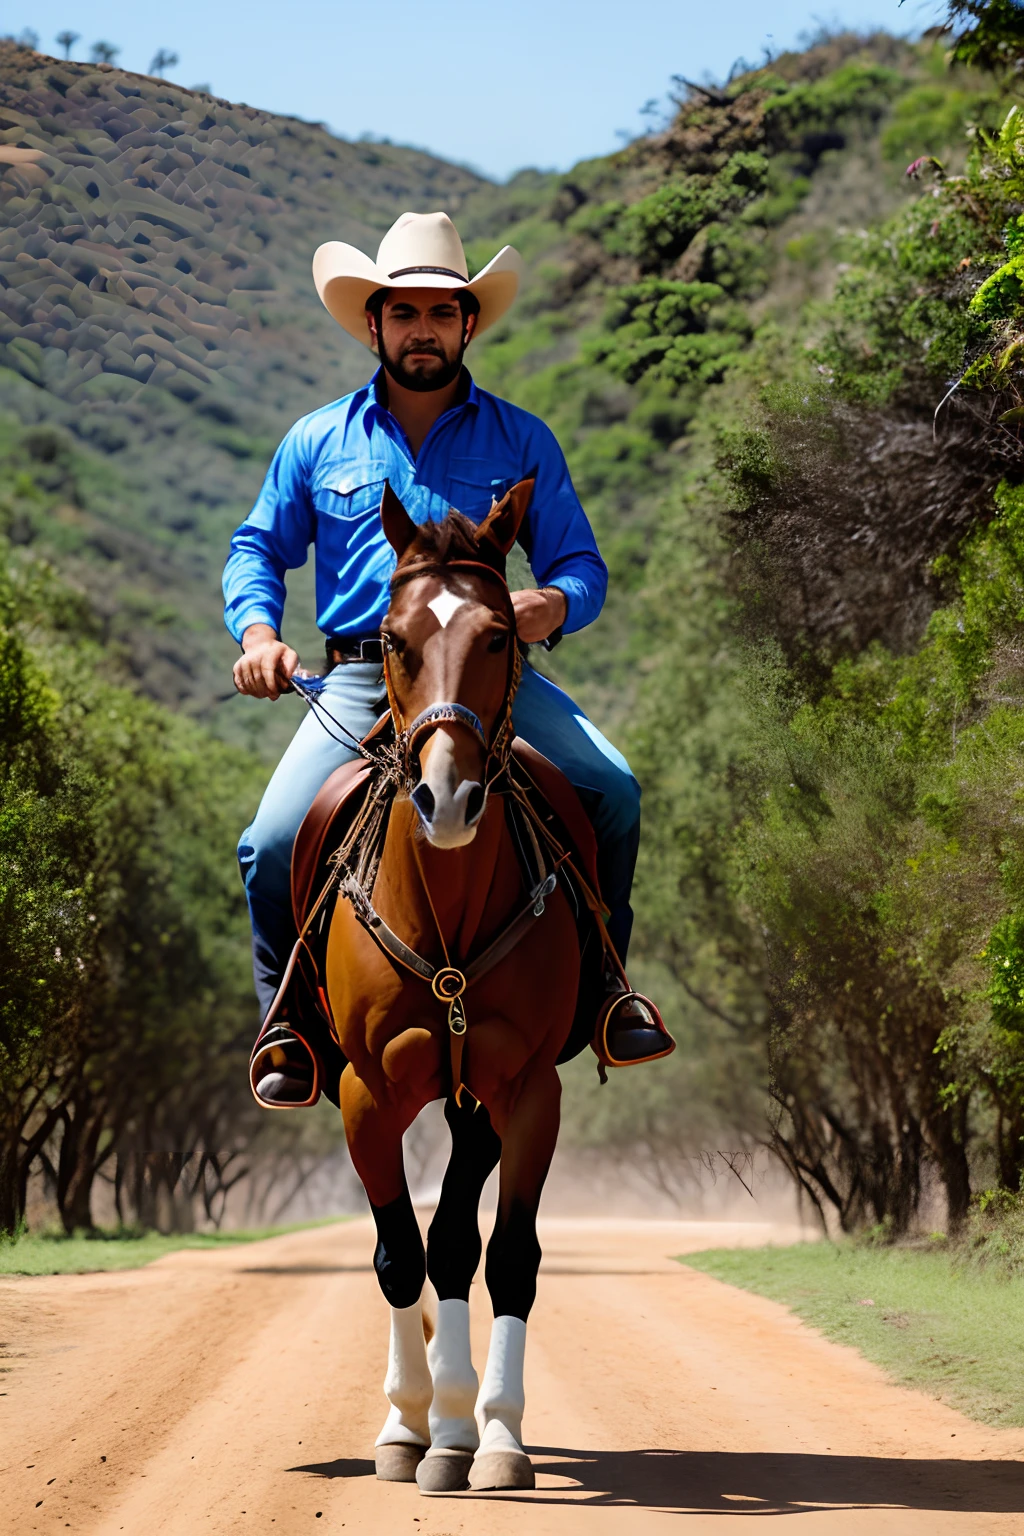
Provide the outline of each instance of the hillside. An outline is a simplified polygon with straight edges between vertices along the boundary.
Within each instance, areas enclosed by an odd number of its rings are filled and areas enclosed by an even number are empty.
[[[0,42],[0,406],[21,422],[58,427],[63,437],[36,433],[17,463],[59,496],[56,506],[17,509],[17,537],[38,537],[58,551],[62,567],[85,583],[134,671],[154,695],[205,714],[223,687],[233,649],[220,632],[218,574],[231,528],[247,511],[277,440],[298,415],[364,380],[367,356],[326,318],[310,282],[310,253],[326,237],[372,247],[400,209],[458,208],[481,183],[473,174],[417,152],[374,143],[346,144],[315,125],[288,120],[107,67],[59,62]]]
[[[806,296],[829,289],[841,230],[880,216],[901,198],[900,163],[919,144],[896,105],[924,92],[930,149],[942,150],[963,113],[963,91],[951,91],[928,53],[884,38],[834,40],[739,81],[729,92],[692,91],[665,133],[561,177],[525,173],[503,188],[423,154],[378,143],[345,144],[317,128],[111,68],[60,62],[0,43],[0,396],[16,485],[8,517],[16,539],[41,541],[92,595],[108,638],[149,693],[206,717],[224,697],[232,647],[220,628],[217,578],[228,534],[249,506],[276,441],[299,414],[365,379],[369,359],[324,314],[309,279],[309,255],[322,238],[344,238],[369,249],[400,210],[443,206],[458,217],[480,262],[507,238],[523,249],[531,275],[511,318],[474,355],[481,380],[546,415],[561,436],[616,577],[599,647],[564,647],[559,665],[601,718],[615,718],[628,705],[626,624],[660,498],[691,451],[703,395],[735,373],[758,327],[784,322]],[[686,287],[669,358],[656,359],[642,334],[650,304],[637,287],[662,275]],[[223,728],[275,751],[287,722],[227,701]],[[305,571],[295,577],[290,633],[314,656]],[[696,198],[689,210],[671,202],[680,176]],[[648,228],[664,230],[654,261],[643,249]],[[617,292],[622,298],[610,343],[605,315]],[[60,429],[20,440],[16,423]]]

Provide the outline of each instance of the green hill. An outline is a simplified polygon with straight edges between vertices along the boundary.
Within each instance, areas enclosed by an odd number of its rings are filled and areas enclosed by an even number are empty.
[[[957,124],[961,98],[941,85],[926,50],[884,39],[840,39],[756,73],[729,93],[693,92],[666,133],[560,177],[525,173],[503,188],[419,152],[379,143],[343,143],[322,129],[104,66],[60,62],[0,43],[0,402],[10,416],[5,439],[23,488],[7,514],[16,539],[41,541],[92,595],[109,640],[150,693],[207,718],[224,697],[232,647],[220,627],[217,577],[230,530],[248,509],[274,446],[295,417],[363,381],[370,359],[326,317],[310,284],[309,256],[323,238],[343,238],[370,249],[399,211],[444,206],[459,219],[480,262],[503,240],[515,240],[530,264],[530,280],[512,316],[474,358],[483,381],[547,415],[560,433],[614,569],[617,597],[602,624],[602,665],[591,646],[564,649],[563,669],[604,719],[621,713],[629,604],[643,571],[653,510],[690,446],[703,394],[730,373],[758,327],[784,318],[804,296],[828,290],[839,230],[884,214],[899,197],[900,157],[918,146],[896,104],[924,91],[930,148],[940,151]],[[635,286],[663,275],[686,289],[667,358],[643,335],[652,303]],[[286,721],[228,703],[222,730],[245,732],[273,752]],[[308,583],[297,575],[290,631],[312,655]],[[622,291],[615,331],[605,330],[608,299]],[[654,259],[644,249],[647,229],[659,230]],[[665,193],[682,176],[693,191]]]
[[[17,464],[57,501],[16,509],[16,537],[39,539],[57,551],[62,567],[86,585],[130,666],[154,695],[205,715],[224,688],[233,647],[220,633],[218,574],[231,528],[247,512],[277,441],[296,416],[357,385],[366,377],[366,355],[326,318],[312,287],[308,265],[317,242],[335,237],[373,248],[398,211],[446,206],[457,212],[482,182],[474,174],[419,153],[379,143],[344,144],[316,125],[285,119],[104,66],[61,62],[0,42],[0,364],[0,403],[18,422],[60,429],[31,435]]]

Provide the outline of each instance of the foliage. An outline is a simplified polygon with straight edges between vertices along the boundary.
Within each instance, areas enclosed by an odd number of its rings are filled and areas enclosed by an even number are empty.
[[[907,174],[934,178],[930,191],[887,227],[861,239],[849,271],[841,279],[817,358],[847,398],[882,403],[915,386],[921,376],[949,376],[949,385],[1006,394],[998,420],[1015,433],[1021,399],[1022,351],[1019,330],[1023,291],[1024,235],[1019,223],[1024,190],[1024,117],[1014,104],[993,134],[978,126],[964,175],[950,177],[931,156],[914,161]]]
[[[58,627],[76,605],[47,567],[18,559],[6,548],[0,573],[0,768],[4,783],[0,821],[0,1128],[0,1229],[15,1230],[23,1216],[30,1173],[42,1169],[67,1230],[90,1226],[92,1187],[101,1170],[112,1171],[117,1209],[147,1223],[191,1220],[194,1199],[215,1219],[237,1168],[249,1106],[239,1088],[243,1045],[250,1026],[244,910],[230,864],[234,835],[255,785],[250,764],[194,726],[109,679],[110,658],[80,629]]]
[[[956,1251],[957,1262],[966,1269],[989,1271],[1019,1280],[1024,1273],[1024,1196],[1020,1193],[997,1187],[980,1192],[974,1201],[964,1239]]]
[[[650,278],[617,291],[606,320],[607,329],[614,333],[613,340],[592,342],[586,354],[591,361],[605,364],[610,371],[631,385],[645,378],[662,381],[672,389],[687,384],[704,385],[720,382],[750,338],[750,327],[746,312],[738,306],[719,303],[726,295],[717,283],[672,281],[658,278]]]
[[[790,352],[791,385],[762,390],[760,427],[718,425],[718,492],[737,546],[731,581],[743,630],[747,738],[722,743],[731,786],[711,823],[726,840],[710,873],[722,987],[743,974],[762,992],[765,1014],[750,1013],[748,1029],[767,1031],[775,1147],[809,1198],[847,1230],[875,1222],[892,1235],[913,1227],[929,1178],[938,1175],[952,1228],[968,1222],[978,1180],[1014,1196],[1024,1173],[1024,1066],[1021,1025],[1021,673],[1018,659],[1024,567],[1024,494],[1019,487],[1015,337],[1024,311],[1015,266],[1020,189],[1019,115],[1005,105],[998,135],[978,130],[964,176],[940,179],[884,228],[860,240],[857,260],[812,319],[822,337],[806,365]],[[656,771],[679,683],[667,661],[651,679],[648,771]],[[659,828],[663,847],[693,840],[693,811],[670,799]],[[682,884],[661,910],[679,925],[692,873],[677,851],[664,856]],[[938,433],[931,423],[952,374],[971,395]]]
[[[951,0],[949,8],[951,24],[955,27],[967,22],[957,34],[953,55],[956,60],[984,69],[1019,76],[1024,62],[1024,30],[1019,7],[1011,0]]]
[[[701,229],[744,206],[765,189],[769,162],[757,152],[737,152],[731,156],[721,170],[709,177],[690,175],[669,183],[626,209],[606,240],[613,251],[621,250],[636,258],[642,270],[661,270],[679,256]]]

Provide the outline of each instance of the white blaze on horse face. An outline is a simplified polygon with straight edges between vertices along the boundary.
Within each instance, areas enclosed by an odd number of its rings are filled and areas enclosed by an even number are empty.
[[[428,608],[433,612],[442,628],[446,628],[454,614],[467,600],[454,594],[448,590],[444,590],[427,604]]]

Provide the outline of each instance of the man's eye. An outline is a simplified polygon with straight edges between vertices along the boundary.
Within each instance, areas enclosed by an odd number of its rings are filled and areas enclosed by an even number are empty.
[[[507,631],[503,630],[493,635],[489,641],[487,649],[491,653],[499,653],[507,648],[509,636]]]

